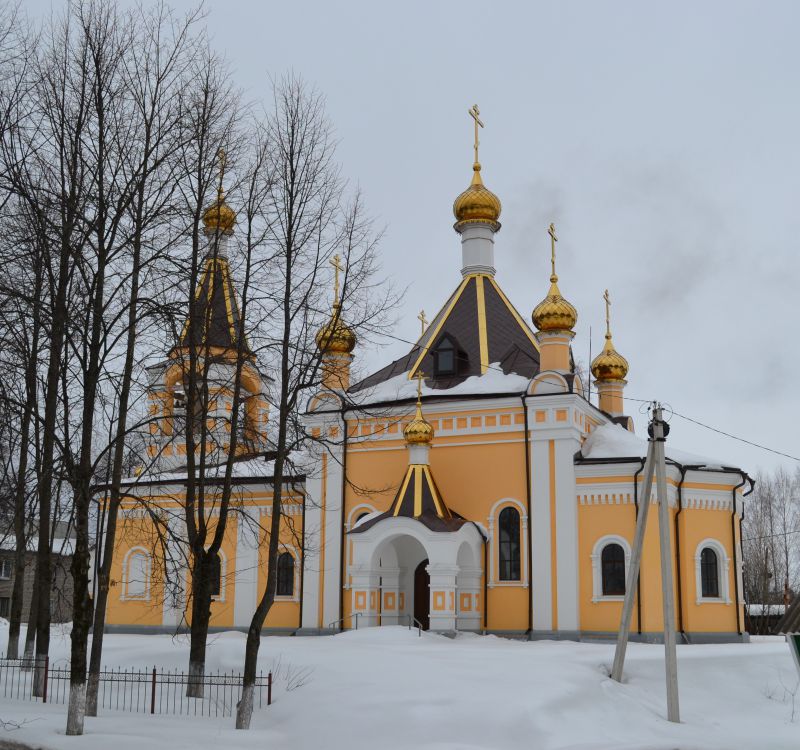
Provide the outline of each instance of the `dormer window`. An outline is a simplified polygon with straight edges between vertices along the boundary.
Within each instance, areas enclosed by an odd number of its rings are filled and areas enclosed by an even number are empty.
[[[434,365],[434,377],[444,377],[457,375],[466,359],[465,353],[459,349],[458,345],[452,337],[446,334],[440,340],[433,351]]]

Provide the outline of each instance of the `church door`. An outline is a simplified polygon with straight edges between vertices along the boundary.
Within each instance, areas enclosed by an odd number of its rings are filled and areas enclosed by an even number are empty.
[[[428,630],[430,617],[430,576],[426,569],[429,560],[425,559],[417,566],[414,576],[414,616],[421,624],[423,629]]]

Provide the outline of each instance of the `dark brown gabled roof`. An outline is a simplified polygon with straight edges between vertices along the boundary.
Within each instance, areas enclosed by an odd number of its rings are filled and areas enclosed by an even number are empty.
[[[399,374],[408,372],[411,379],[420,368],[426,375],[427,386],[434,388],[446,389],[461,382],[468,377],[484,374],[492,364],[499,363],[504,373],[512,373],[531,378],[539,371],[539,353],[534,334],[505,296],[493,277],[485,274],[475,274],[465,277],[408,354],[351,387],[351,393],[375,386]],[[458,370],[457,375],[435,378],[433,350],[447,337],[458,350]]]
[[[240,320],[240,311],[231,277],[229,262],[223,254],[214,255],[210,253],[204,259],[199,281],[194,293],[194,320],[191,322],[188,315],[182,331],[177,348],[189,347],[191,335],[195,347],[212,347],[224,349],[236,349]],[[248,354],[252,353],[245,336],[244,351]]]
[[[419,521],[433,531],[449,532],[456,531],[468,521],[452,513],[445,503],[435,483],[429,465],[425,464],[410,464],[398,492],[389,510],[355,527],[350,533],[361,533],[384,519],[396,517],[408,517]]]

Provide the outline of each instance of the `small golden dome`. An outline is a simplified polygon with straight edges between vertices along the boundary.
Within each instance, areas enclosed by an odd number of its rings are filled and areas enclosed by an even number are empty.
[[[606,381],[611,380],[624,380],[628,373],[629,369],[629,365],[626,359],[614,349],[611,333],[607,331],[605,345],[603,351],[591,362],[591,371],[596,380]]]
[[[558,278],[554,273],[550,278],[551,284],[547,297],[534,308],[532,315],[532,320],[536,328],[540,331],[549,331],[572,330],[576,324],[578,316],[576,308],[562,296],[557,284]]]
[[[316,336],[316,342],[319,349],[325,353],[349,353],[353,351],[357,342],[357,338],[353,330],[346,325],[341,317],[341,307],[340,303],[335,303],[331,318],[328,323],[319,330]]]
[[[434,436],[434,430],[431,424],[426,421],[422,413],[420,400],[418,397],[416,408],[415,418],[404,428],[404,436],[407,444],[430,444]]]
[[[227,204],[224,199],[224,192],[221,187],[218,191],[218,199],[206,209],[203,215],[203,221],[207,232],[214,232],[219,231],[226,234],[231,234],[236,220],[236,214]]]
[[[458,232],[465,223],[483,223],[491,225],[495,232],[500,229],[499,219],[501,212],[501,203],[499,199],[494,193],[484,186],[480,173],[481,166],[477,161],[473,166],[473,177],[470,186],[455,199],[453,206],[453,210],[456,220],[455,228]]]

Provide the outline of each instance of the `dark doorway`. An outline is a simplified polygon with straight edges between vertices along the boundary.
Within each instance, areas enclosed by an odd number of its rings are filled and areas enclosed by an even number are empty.
[[[414,574],[414,616],[425,630],[429,630],[430,612],[430,576],[426,569],[429,560],[425,559],[417,567]]]

